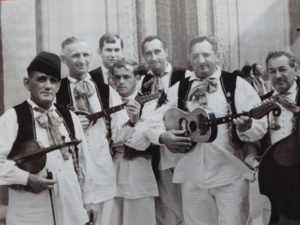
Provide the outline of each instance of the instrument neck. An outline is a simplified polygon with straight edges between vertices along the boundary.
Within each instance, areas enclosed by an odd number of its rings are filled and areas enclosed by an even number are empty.
[[[249,116],[249,113],[248,112],[245,112],[237,114],[232,114],[228,116],[222,117],[211,119],[208,121],[209,125],[215,125],[222,124],[230,122],[234,119],[240,116]]]
[[[102,111],[95,113],[87,115],[87,118],[91,121],[95,120],[102,117],[110,115],[110,114],[121,110],[125,108],[123,107],[128,103],[124,103],[107,109],[105,109]]]

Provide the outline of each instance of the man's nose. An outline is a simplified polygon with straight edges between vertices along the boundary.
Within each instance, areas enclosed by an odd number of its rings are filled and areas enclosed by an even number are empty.
[[[276,79],[281,78],[282,75],[281,74],[278,69],[277,71],[276,69],[275,76]]]
[[[205,62],[205,58],[201,55],[199,55],[198,62],[201,63]]]
[[[50,80],[51,79],[47,79],[45,83],[45,88],[51,88],[52,84]]]
[[[84,63],[85,61],[85,57],[82,55],[81,55],[78,60],[79,62]]]

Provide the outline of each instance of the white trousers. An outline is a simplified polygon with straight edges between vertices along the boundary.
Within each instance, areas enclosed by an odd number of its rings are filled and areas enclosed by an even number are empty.
[[[96,225],[110,225],[111,219],[113,215],[113,199],[112,199],[105,201],[101,203],[100,204],[100,209],[97,215],[97,220],[95,224]]]
[[[166,170],[160,171],[160,176],[157,182],[159,191],[159,196],[155,198],[156,217],[157,225],[177,225],[182,223],[183,218],[182,214],[182,210],[181,191],[180,184],[176,184],[172,183],[173,169],[168,169]]]
[[[113,207],[113,215],[111,219],[111,224],[109,225],[156,225],[155,216],[155,208],[154,197],[149,197],[134,199],[127,199],[120,197],[116,197],[114,198]]]
[[[209,189],[203,189],[193,184],[185,183],[182,184],[182,191],[183,213],[184,221],[186,225],[250,225],[249,206],[249,184],[245,179],[231,184]]]

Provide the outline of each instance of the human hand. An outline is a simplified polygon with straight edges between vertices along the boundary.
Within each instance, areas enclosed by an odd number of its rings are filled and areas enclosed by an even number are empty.
[[[55,183],[57,182],[56,179],[48,179],[38,174],[30,174],[28,180],[27,185],[29,188],[31,192],[36,193],[36,194],[41,192],[45,190],[46,189],[51,189],[53,188]]]
[[[251,118],[247,116],[242,116],[238,117],[232,120],[236,124],[238,131],[243,132],[251,128],[252,124],[252,122],[253,122]]]
[[[90,203],[86,204],[84,206],[89,216],[89,220],[90,219],[88,223],[86,224],[90,225],[95,224],[97,220],[98,214],[100,210],[100,203],[96,204]]]
[[[134,124],[139,120],[140,112],[141,105],[135,100],[133,99],[129,99],[127,103],[124,108],[126,109],[129,117],[130,122]]]
[[[171,131],[167,131],[161,134],[159,138],[160,143],[165,144],[170,151],[174,153],[184,153],[190,150],[192,146],[192,143],[190,138],[188,137],[182,136],[185,131],[183,130],[169,130]]]
[[[86,116],[82,115],[78,115],[79,120],[82,127],[85,132],[89,127],[90,125],[90,122],[87,118]]]

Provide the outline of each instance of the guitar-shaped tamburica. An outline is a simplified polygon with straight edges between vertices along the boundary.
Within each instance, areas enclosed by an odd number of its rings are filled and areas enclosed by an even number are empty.
[[[85,115],[90,122],[90,123],[94,122],[98,119],[102,117],[107,116],[118,111],[122,110],[127,103],[125,103],[109,108],[105,109],[99,112],[93,113],[89,113],[85,111],[80,111],[82,110],[75,111],[75,114],[80,115]],[[158,93],[147,95],[139,95],[135,97],[135,100],[141,104],[141,105],[145,104],[145,103],[158,98],[160,95],[159,91]]]
[[[187,113],[177,108],[171,108],[167,110],[164,116],[164,121],[167,130],[185,130],[184,136],[190,137],[192,141],[205,143],[214,141],[217,136],[217,125],[226,123],[232,121],[233,119],[243,115],[251,117],[258,120],[273,110],[274,116],[279,116],[281,112],[279,105],[272,101],[268,101],[257,107],[252,109],[248,112],[241,112],[243,113],[228,115],[230,116],[216,118],[213,113],[205,109],[200,107],[196,109],[189,113]]]

